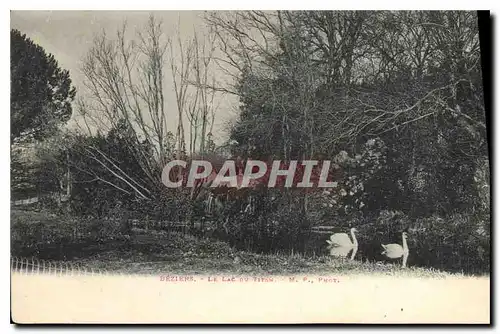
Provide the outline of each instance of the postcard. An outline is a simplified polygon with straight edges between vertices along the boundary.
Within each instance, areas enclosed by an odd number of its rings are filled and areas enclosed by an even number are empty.
[[[488,54],[489,12],[463,11],[258,11],[11,11],[11,126],[11,321],[16,324],[490,324],[491,219],[489,141],[489,71]]]

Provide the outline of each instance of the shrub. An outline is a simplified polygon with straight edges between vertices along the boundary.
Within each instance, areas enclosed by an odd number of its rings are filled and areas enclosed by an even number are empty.
[[[488,271],[490,267],[490,238],[489,231],[484,228],[484,222],[471,214],[455,214],[445,218],[434,216],[417,220],[414,226],[410,231],[410,238],[409,242],[412,243],[412,255],[414,263],[420,265],[436,267],[441,269],[456,270],[467,272],[475,272]]]
[[[35,253],[39,253],[44,249],[58,247],[69,247],[73,245],[91,242],[102,242],[119,239],[125,239],[128,237],[123,232],[123,222],[118,219],[103,219],[99,220],[91,218],[87,219],[64,216],[58,216],[45,212],[30,212],[17,210],[12,212],[11,217],[11,242],[13,255],[20,254]]]

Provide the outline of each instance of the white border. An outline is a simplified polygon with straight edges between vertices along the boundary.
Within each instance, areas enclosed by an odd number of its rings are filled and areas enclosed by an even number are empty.
[[[179,2],[142,0],[138,1],[109,1],[105,3],[101,0],[88,0],[80,2],[46,0],[42,1],[30,0],[32,1],[8,1],[2,2],[7,8],[1,12],[2,40],[0,45],[8,49],[10,34],[10,10],[186,10],[203,9],[223,10],[246,9],[351,9],[377,10],[388,9],[395,10],[422,9],[445,10],[453,9],[470,10],[487,9],[492,10],[492,15],[497,14],[497,2],[491,1],[473,1],[457,0],[435,1],[423,0],[407,2],[392,0],[365,1],[351,0],[342,2],[333,0],[326,1],[312,0],[292,2],[286,1],[255,0],[251,2],[213,0],[209,1],[192,1],[186,0]],[[0,186],[2,190],[0,201],[2,218],[1,231],[2,242],[1,263],[3,289],[7,293],[10,277],[9,263],[10,245],[9,215],[10,183],[10,168],[9,151],[10,139],[9,100],[10,82],[9,53],[7,49],[0,53],[2,59],[1,76],[2,80],[3,104],[0,121],[2,141],[0,156],[4,159],[0,165],[2,178]],[[5,292],[2,299],[1,310],[3,326],[8,323],[7,316],[10,312],[10,299]],[[498,45],[498,28],[494,27],[493,35],[495,39],[495,44]],[[497,150],[500,145],[494,137],[493,149]],[[103,333],[104,329],[91,328],[92,332]],[[495,197],[494,207],[500,207],[500,200]],[[429,332],[438,332],[437,329],[424,328]],[[498,124],[498,116],[494,120],[493,129]],[[496,89],[493,96],[498,96],[498,86],[494,85]],[[494,238],[497,243],[498,228],[497,226]],[[333,328],[334,331],[345,332],[345,329]],[[261,333],[271,332],[269,330],[257,329]],[[496,261],[493,267],[498,268],[498,259],[495,255]],[[497,310],[493,316],[498,319],[498,308],[493,308]],[[454,328],[438,330],[453,332]],[[13,327],[9,325],[9,332],[14,331]],[[495,66],[495,74],[498,74],[498,66]],[[28,333],[35,329],[23,329]],[[468,328],[469,332],[479,331]],[[76,332],[85,330],[79,327]],[[362,331],[359,327],[353,332]],[[135,332],[139,328],[130,328]],[[281,328],[284,332],[289,328]],[[387,327],[379,330],[386,331]],[[498,54],[495,50],[493,55]],[[177,331],[172,327],[170,330]],[[416,331],[409,329],[405,329],[409,331]]]
[[[59,1],[49,0],[51,1],[23,1],[23,4],[15,0],[9,8],[12,10],[44,10],[51,9],[74,10],[120,10],[179,10],[210,9],[214,10],[259,9],[265,10],[286,9],[293,10],[338,9],[380,10],[385,9],[398,10],[421,9],[447,10],[454,9],[468,10],[489,9],[493,8],[493,1],[448,0],[434,1],[425,0],[408,2],[391,0],[365,1],[358,0],[340,1],[311,0],[305,1],[273,1],[259,0],[243,2],[242,1],[216,0],[208,1],[181,1],[177,2],[167,1],[154,1],[150,0],[132,1],[127,3],[110,1],[106,2],[95,0],[81,2]]]

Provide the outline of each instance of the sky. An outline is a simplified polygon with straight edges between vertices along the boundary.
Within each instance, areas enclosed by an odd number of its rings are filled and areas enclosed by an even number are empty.
[[[84,76],[81,72],[81,61],[91,47],[94,36],[103,30],[110,34],[115,34],[117,30],[122,24],[126,20],[131,30],[139,29],[147,22],[150,12],[146,11],[11,11],[11,29],[17,29],[54,56],[62,68],[69,70],[73,84],[77,89],[77,95],[84,96],[85,90],[83,83]],[[176,36],[177,24],[182,38],[189,38],[194,30],[203,34],[206,29],[203,19],[203,11],[155,11],[154,16],[164,21],[165,35]],[[226,123],[235,117],[235,98],[224,97],[221,101],[216,117],[214,127],[214,139],[219,144],[227,138]],[[165,80],[165,93],[167,116],[171,119],[176,119],[177,111],[175,104],[175,94],[169,76]],[[67,124],[72,128],[79,119],[75,112],[73,119]],[[175,133],[176,123],[169,124],[169,130]]]

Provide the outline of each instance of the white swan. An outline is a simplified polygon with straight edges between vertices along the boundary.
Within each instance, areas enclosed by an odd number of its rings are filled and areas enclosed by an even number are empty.
[[[407,233],[403,231],[402,236],[402,246],[398,244],[384,244],[380,245],[382,246],[384,250],[381,254],[391,259],[403,258],[402,267],[405,268],[409,254],[409,251],[406,238],[407,238]]]
[[[333,234],[327,242],[329,244],[330,254],[331,256],[340,257],[347,257],[348,253],[352,250],[351,258],[349,259],[353,260],[356,254],[358,247],[358,242],[354,233],[354,232],[358,232],[356,228],[351,228],[350,233],[351,231],[352,242],[347,233],[339,233]]]

